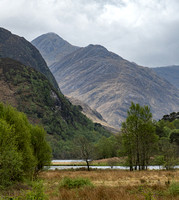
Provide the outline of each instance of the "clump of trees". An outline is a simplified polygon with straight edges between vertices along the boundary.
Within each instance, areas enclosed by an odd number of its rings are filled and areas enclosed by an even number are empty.
[[[22,181],[24,178],[33,179],[37,174],[42,169],[44,165],[49,165],[51,161],[51,149],[47,142],[46,143],[45,137],[46,133],[42,127],[38,126],[34,126],[29,123],[24,113],[19,112],[11,106],[4,105],[3,103],[0,103],[0,186],[8,186],[18,181]]]
[[[88,139],[82,137],[77,137],[75,144],[76,154],[74,150],[75,155],[82,159],[86,160],[88,168],[89,170],[89,159],[102,159],[116,157],[121,157],[124,158],[120,160],[120,164],[129,166],[131,171],[135,169],[136,170],[145,170],[150,165],[156,165],[165,167],[166,169],[170,169],[179,163],[179,124],[178,113],[174,113],[166,116],[173,116],[168,119],[164,118],[157,122],[152,119],[152,114],[149,107],[144,105],[144,106],[139,105],[132,102],[130,107],[127,112],[127,116],[126,121],[122,123],[121,133],[108,137],[102,136],[97,142],[93,142]],[[126,162],[124,163],[125,158],[126,158]],[[115,163],[109,163],[112,165]]]
[[[161,120],[157,122],[152,119],[152,115],[148,106],[141,106],[132,102],[130,107],[127,112],[127,116],[126,121],[122,123],[122,130],[121,128],[122,136],[122,147],[119,151],[120,155],[127,156],[127,163],[130,167],[130,170],[137,169],[141,170],[142,169],[147,169],[148,164],[160,165],[164,166],[167,170],[173,167],[177,164],[179,155],[179,133],[178,129],[179,125],[179,118],[170,117],[170,120],[166,120],[166,117]],[[172,116],[179,116],[175,114],[177,113],[172,113]]]
[[[133,170],[133,166],[136,169],[146,169],[149,162],[150,156],[154,154],[153,153],[157,146],[158,138],[158,137],[155,133],[155,128],[154,124],[152,120],[152,115],[148,106],[143,106],[143,107],[138,104],[135,104],[132,102],[130,107],[127,113],[127,117],[126,121],[122,123],[122,131],[121,129],[122,134],[123,150],[125,155],[127,155],[128,159],[128,163],[130,167],[130,170]]]
[[[174,112],[169,115],[164,115],[164,117],[155,124],[156,130],[156,134],[158,135],[159,139],[158,151],[155,156],[154,162],[156,163],[154,164],[162,165],[167,169],[173,168],[178,162],[179,154],[179,124],[178,113],[177,113]]]

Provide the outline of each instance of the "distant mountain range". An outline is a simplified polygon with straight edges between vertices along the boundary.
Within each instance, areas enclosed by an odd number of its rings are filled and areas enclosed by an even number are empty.
[[[89,105],[92,109],[96,109],[109,124],[114,127],[119,128],[121,124],[121,122],[125,120],[128,109],[132,101],[136,103],[140,103],[142,105],[149,105],[155,119],[161,118],[164,114],[179,110],[179,91],[175,87],[165,80],[161,78],[150,68],[140,66],[134,63],[129,62],[116,54],[110,52],[102,46],[98,45],[90,45],[83,48],[79,48],[76,50],[71,52],[63,57],[61,57],[59,61],[54,63],[49,66],[57,81],[62,91],[65,95],[73,97]],[[44,49],[48,48],[48,44],[45,48],[45,42],[43,46]],[[47,33],[45,36],[50,39]],[[42,51],[39,47],[40,53]]]
[[[66,41],[61,38],[61,37],[54,33],[49,33],[40,36],[32,41],[31,43],[38,49],[43,57],[46,58],[46,61],[49,66],[53,63],[58,61],[63,57],[68,54],[78,49],[79,47],[74,46],[70,44]]]
[[[168,81],[172,84],[179,89],[179,66],[175,65],[173,66],[168,66],[162,67],[152,68],[157,74],[158,76],[162,77]]]

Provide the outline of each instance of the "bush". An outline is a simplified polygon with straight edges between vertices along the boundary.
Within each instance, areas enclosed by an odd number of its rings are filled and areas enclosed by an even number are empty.
[[[173,196],[179,195],[179,182],[175,182],[171,183],[171,184],[168,189],[168,193],[171,195],[175,195]]]
[[[78,188],[86,186],[93,186],[93,185],[89,179],[81,178],[81,177],[73,179],[68,177],[65,177],[60,183],[60,187],[64,187],[69,189]]]
[[[44,200],[48,199],[44,192],[44,188],[43,183],[42,181],[35,181],[37,182],[33,182],[32,185],[32,190],[26,193],[25,198],[25,200]]]

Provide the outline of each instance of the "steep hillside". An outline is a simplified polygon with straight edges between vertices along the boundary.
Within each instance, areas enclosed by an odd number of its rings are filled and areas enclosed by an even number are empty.
[[[163,79],[157,76],[151,69],[142,67],[130,62],[111,52],[99,45],[90,45],[84,48],[81,48],[66,56],[59,62],[52,65],[51,70],[55,77],[61,89],[64,94],[78,99],[89,105],[92,109],[96,109],[111,126],[118,128],[126,116],[126,112],[132,101],[135,103],[139,103],[142,105],[149,105],[155,119],[161,118],[165,113],[169,113],[178,110],[179,106],[179,91],[174,87]]]
[[[40,52],[43,57],[44,57],[46,61],[49,66],[53,63],[59,61],[60,61],[61,58],[70,53],[71,53],[79,48],[70,44],[66,41],[61,38],[61,37],[54,33],[46,33],[48,34],[44,34],[38,37],[31,42]]]
[[[1,28],[0,29],[0,58],[3,58],[8,57],[19,61],[23,63],[24,65],[29,66],[34,68],[45,75],[56,88],[58,88],[58,85],[55,80],[46,63],[37,49],[29,42],[23,38],[13,34],[9,31],[5,29]]]
[[[72,97],[67,97],[73,105],[74,105],[78,106],[83,114],[84,114],[95,123],[99,123],[104,127],[111,132],[116,133],[120,132],[116,129],[108,124],[103,118],[100,113],[99,113],[95,110],[91,109],[88,105],[79,100]]]
[[[157,74],[159,76],[165,79],[171,83],[172,84],[179,89],[179,66],[175,66],[177,65],[173,66],[169,66],[163,67],[152,68]]]
[[[34,69],[33,68],[24,66],[23,64],[17,61],[7,58],[0,58],[0,101],[10,104],[17,108],[18,110],[26,113],[31,122],[35,123],[39,123],[43,125],[48,134],[48,139],[51,144],[53,149],[53,153],[54,157],[59,158],[68,158],[73,157],[73,139],[82,135],[88,138],[89,141],[96,141],[103,135],[108,136],[111,134],[103,128],[102,129],[101,125],[92,123],[87,117],[81,114],[78,107],[73,105],[58,91],[50,84],[48,80],[45,76]]]

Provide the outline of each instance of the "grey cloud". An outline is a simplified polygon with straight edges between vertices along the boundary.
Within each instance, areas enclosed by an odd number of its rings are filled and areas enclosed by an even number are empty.
[[[106,47],[110,50],[129,60],[145,66],[156,66],[174,64],[179,64],[179,58],[177,54],[179,46],[179,42],[178,38],[179,32],[179,0],[173,0],[95,0],[30,0],[32,1],[18,0],[14,1],[8,0],[0,0],[0,26],[8,29],[14,33],[24,37],[30,41],[41,34],[48,32],[55,32],[66,40],[75,45],[81,46],[85,46],[91,43],[104,45]]]

